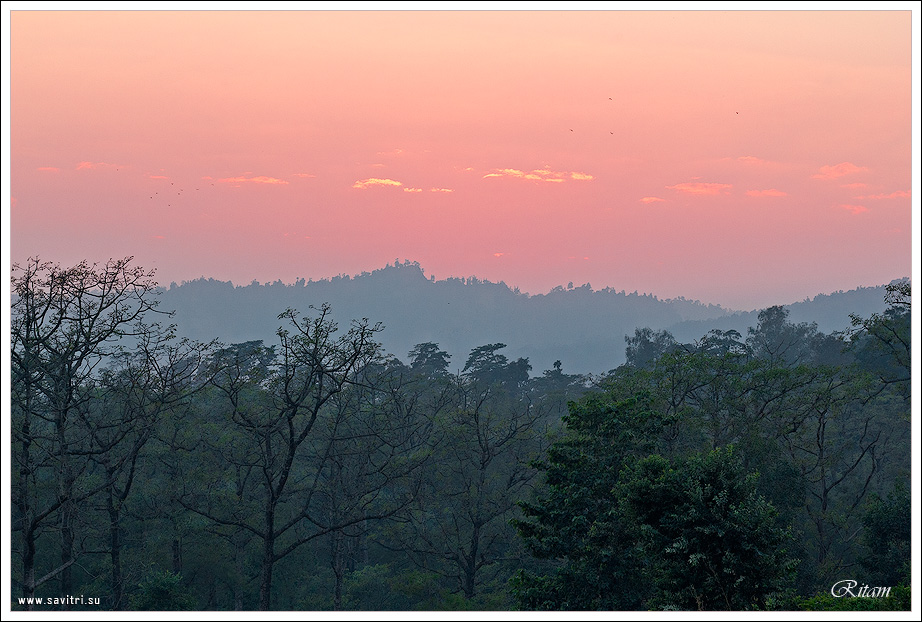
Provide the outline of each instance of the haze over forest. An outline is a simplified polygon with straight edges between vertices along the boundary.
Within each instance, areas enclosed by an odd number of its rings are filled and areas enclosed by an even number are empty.
[[[741,315],[701,303],[569,286],[535,297],[477,279],[428,280],[419,265],[405,261],[353,278],[240,287],[212,280],[197,280],[163,290],[150,272],[126,259],[67,267],[35,260],[13,267],[11,309],[12,536],[14,602],[20,609],[383,610],[751,610],[906,609],[910,606],[911,286],[908,280],[800,302],[797,315],[835,324],[847,312],[851,331],[827,334],[779,305]],[[841,601],[828,587],[859,567],[873,594]],[[396,325],[394,341],[375,320],[335,321],[368,310]],[[160,313],[172,307],[180,332],[199,331],[209,340],[179,339]],[[623,346],[625,362],[602,373],[574,374],[570,366],[606,367]],[[883,293],[884,312],[855,313]],[[447,333],[454,348],[470,347],[467,357],[441,349]],[[569,361],[542,362],[563,350]],[[274,340],[258,334],[279,326]],[[690,343],[680,335],[698,329]]]
[[[384,329],[378,336],[387,352],[401,359],[418,343],[433,342],[452,355],[451,370],[459,371],[472,348],[491,343],[506,343],[505,356],[530,359],[533,374],[539,374],[559,360],[567,373],[602,374],[624,363],[625,339],[639,327],[670,331],[677,340],[689,342],[702,338],[710,329],[735,330],[745,336],[748,328],[757,326],[759,309],[741,311],[684,299],[661,299],[653,295],[607,288],[596,290],[589,284],[558,286],[546,294],[526,295],[511,285],[470,277],[438,280],[426,276],[423,265],[405,260],[374,271],[319,280],[241,284],[205,278],[169,285],[162,294],[161,309],[176,312],[174,320],[181,335],[205,341],[217,338],[226,344],[261,339],[269,346],[276,341],[275,332],[281,324],[277,316],[288,307],[304,311],[311,305],[331,304],[332,316],[345,330],[351,321],[365,318],[382,324]],[[848,329],[852,312],[864,317],[884,310],[884,289],[884,285],[818,295],[802,301],[777,301],[789,311],[791,322],[815,322],[819,330],[827,334]]]

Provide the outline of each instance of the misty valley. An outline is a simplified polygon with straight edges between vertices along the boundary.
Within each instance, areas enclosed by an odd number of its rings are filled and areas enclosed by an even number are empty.
[[[239,286],[207,278],[161,288],[154,273],[125,259],[65,266],[36,259],[14,266],[11,283],[11,478],[13,610],[351,610],[356,611],[529,610],[904,610],[910,609],[911,289],[908,279],[748,312],[703,303],[571,284],[537,296],[471,277],[437,280],[408,260],[353,277]]]

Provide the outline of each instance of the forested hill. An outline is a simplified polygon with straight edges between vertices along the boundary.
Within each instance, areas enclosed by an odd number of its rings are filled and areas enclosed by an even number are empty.
[[[379,335],[386,351],[404,361],[413,345],[433,341],[452,356],[451,371],[461,370],[471,349],[489,343],[507,343],[504,354],[511,359],[528,357],[535,375],[550,368],[559,359],[567,373],[602,373],[624,363],[625,335],[632,335],[636,327],[670,330],[680,340],[700,339],[710,328],[737,329],[745,336],[746,328],[756,325],[758,310],[736,314],[718,306],[682,299],[662,300],[648,294],[628,293],[611,289],[593,290],[589,285],[560,287],[541,295],[526,295],[506,285],[472,278],[428,279],[417,262],[396,263],[374,272],[287,285],[281,282],[240,286],[207,278],[172,285],[162,293],[160,309],[177,311],[174,319],[181,335],[201,340],[219,339],[227,344],[259,339],[270,345],[277,342],[278,314],[290,307],[308,313],[310,305],[331,304],[333,318],[345,329],[351,320],[364,317],[385,327]],[[866,317],[885,308],[883,286],[819,296],[787,306],[792,322],[817,322],[819,330],[827,333],[848,327],[850,312]]]

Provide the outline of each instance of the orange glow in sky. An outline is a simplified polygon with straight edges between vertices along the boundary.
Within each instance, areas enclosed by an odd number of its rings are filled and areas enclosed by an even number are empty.
[[[417,261],[436,278],[474,275],[539,294],[567,282],[696,299],[742,309],[797,301],[813,294],[888,282],[911,273],[911,11],[16,11],[10,13],[11,256],[17,262],[33,255],[67,264],[133,255],[139,265],[156,268],[161,284],[207,276],[242,284],[361,273],[400,259]]]

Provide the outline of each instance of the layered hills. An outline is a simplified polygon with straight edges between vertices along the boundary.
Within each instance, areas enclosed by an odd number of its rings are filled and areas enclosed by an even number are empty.
[[[641,327],[669,330],[680,341],[695,341],[712,329],[745,331],[756,324],[759,310],[737,311],[686,299],[661,299],[649,294],[570,285],[557,287],[545,294],[529,295],[507,285],[470,277],[439,280],[426,276],[420,264],[407,261],[355,276],[344,275],[322,280],[240,285],[204,278],[171,285],[162,292],[160,309],[176,312],[173,319],[180,335],[202,340],[218,339],[226,344],[260,339],[271,345],[277,341],[276,331],[283,323],[277,316],[289,307],[308,315],[311,306],[331,305],[333,318],[344,330],[353,319],[367,318],[384,326],[378,337],[387,352],[404,361],[415,344],[433,341],[451,355],[451,371],[461,371],[472,348],[491,343],[506,343],[503,353],[510,359],[528,357],[534,374],[539,374],[560,360],[566,373],[603,373],[625,362],[625,338]],[[830,333],[848,328],[850,313],[865,316],[884,310],[884,285],[815,296],[805,301],[777,301],[788,309],[791,322],[815,322],[820,331]]]

